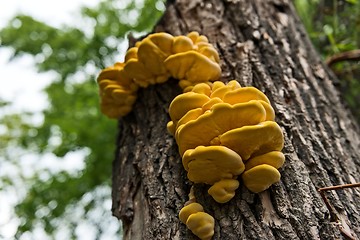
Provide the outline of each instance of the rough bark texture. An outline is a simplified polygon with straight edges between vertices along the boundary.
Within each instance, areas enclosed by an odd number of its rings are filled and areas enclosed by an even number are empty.
[[[197,184],[195,191],[196,198],[215,219],[215,239],[342,239],[339,224],[335,223],[317,191],[318,187],[360,182],[360,150],[359,128],[342,103],[338,92],[335,87],[336,79],[320,60],[308,39],[291,3],[285,0],[228,1],[224,0],[180,0],[168,3],[166,12],[154,31],[165,31],[175,35],[185,34],[194,30],[206,35],[219,51],[221,57],[222,79],[225,82],[236,78],[242,86],[252,85],[262,90],[269,98],[277,114],[276,120],[283,130],[286,142],[283,150],[287,161],[280,171],[282,175],[281,181],[263,193],[253,194],[242,186],[236,192],[236,197],[226,204],[217,204],[207,193],[207,186]],[[113,168],[113,214],[122,220],[124,227],[124,239],[197,239],[178,219],[178,213],[186,201],[190,186],[173,138],[166,132],[166,124],[169,120],[167,109],[172,99],[181,92],[176,80],[171,80],[166,83],[141,90],[133,112],[119,121],[119,129],[117,153]],[[329,192],[327,196],[337,212],[342,227],[351,231],[355,238],[360,236],[360,191],[356,188]]]

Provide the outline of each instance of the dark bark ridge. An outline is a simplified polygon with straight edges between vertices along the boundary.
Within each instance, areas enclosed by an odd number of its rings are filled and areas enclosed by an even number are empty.
[[[242,186],[236,191],[236,196],[226,204],[216,203],[207,193],[207,185],[195,185],[195,195],[206,211],[215,218],[215,234],[213,239],[340,239],[339,225],[331,221],[329,212],[317,191],[319,187],[359,182],[360,155],[358,150],[360,146],[359,129],[349,112],[344,106],[334,85],[335,77],[321,62],[310,42],[290,2],[277,0],[260,1],[181,0],[168,3],[166,12],[154,31],[163,31],[179,36],[194,30],[206,35],[219,52],[221,59],[222,81],[238,80],[242,86],[256,86],[268,96],[276,113],[276,122],[282,127],[286,141],[283,151],[286,157],[285,165],[280,169],[282,181],[261,194],[253,194]],[[178,219],[178,213],[186,201],[190,186],[174,140],[166,131],[166,125],[169,120],[167,109],[172,99],[182,92],[175,81],[171,80],[166,83],[140,90],[133,112],[119,121],[116,158],[113,164],[113,214],[122,220],[124,227],[124,239],[197,239]],[[360,191],[354,188],[326,193],[338,216],[342,226],[355,236],[360,237]]]

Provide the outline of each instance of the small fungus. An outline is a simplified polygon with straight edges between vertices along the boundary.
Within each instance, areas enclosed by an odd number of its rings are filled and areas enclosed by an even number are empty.
[[[154,33],[156,34],[151,34],[140,42],[139,41],[138,47],[134,47],[130,49],[128,53],[125,57],[125,65],[124,70],[128,73],[135,83],[142,87],[146,87],[150,84],[153,84],[165,82],[170,76],[169,72],[167,70],[164,65],[165,59],[171,54],[171,50],[173,38],[170,34],[164,33]]]
[[[189,216],[195,213],[199,212],[203,212],[204,210],[201,204],[194,202],[185,206],[180,210],[179,214],[179,218],[185,225]]]
[[[263,191],[267,189],[273,184],[279,181],[281,176],[278,170],[272,166],[271,166],[267,164],[263,164],[256,166],[246,171],[242,174],[242,179],[245,186],[251,191],[255,193],[258,193]]]
[[[263,164],[267,164],[272,166],[277,169],[278,169],[283,165],[285,161],[285,157],[283,153],[279,151],[273,151],[257,156],[251,158],[245,162],[245,170],[248,170],[256,166]]]
[[[116,63],[115,65],[104,69],[98,76],[97,80],[99,87],[99,93],[101,100],[100,106],[102,113],[111,118],[117,118],[126,114],[132,110],[132,106],[136,99],[136,95],[137,87],[131,82],[126,74],[123,69],[124,64],[120,63]]]
[[[248,160],[252,156],[263,154],[272,151],[280,151],[283,147],[284,143],[283,136],[282,132],[278,124],[272,121],[267,121],[251,126],[246,126],[228,131],[219,137],[221,145],[229,147],[240,155],[244,161]]]
[[[206,56],[199,53],[194,50],[180,53],[169,56],[164,62],[165,66],[171,74],[172,77],[182,80],[185,79],[195,84],[207,81],[212,81],[216,80],[220,77],[221,71],[220,67],[218,63],[211,60]]]
[[[233,91],[231,91],[227,92],[224,96],[223,101],[227,103],[234,104],[243,102],[247,102],[251,100],[261,100],[269,104],[270,104],[270,102],[266,95],[257,89],[253,87],[242,87],[244,88],[239,88]]]
[[[195,183],[205,183],[213,186],[209,189],[208,193],[219,203],[224,203],[230,200],[235,194],[235,190],[239,187],[239,182],[234,179],[244,171],[245,167],[241,157],[235,152],[225,147],[219,146],[207,146],[209,147],[199,146],[192,150],[188,150],[184,153],[183,160],[183,166],[188,173],[187,175],[190,180]]]
[[[267,153],[257,156],[251,158],[245,162],[245,171],[242,176],[243,181],[245,186],[250,190],[256,193],[266,190],[269,186],[276,182],[280,181],[280,174],[277,169],[281,167],[284,164],[285,158],[284,154],[278,151],[272,151]]]
[[[184,154],[182,162],[185,169],[188,173],[188,178],[195,183],[204,183],[212,185],[217,182],[223,179],[231,179],[239,175],[244,171],[245,167],[243,162],[241,158],[237,153],[226,147],[220,146],[199,146],[192,150],[187,150]]]
[[[173,54],[182,53],[180,52],[185,52],[189,51],[194,50],[193,43],[191,39],[185,36],[175,36],[173,40],[172,49],[171,49]]]
[[[237,89],[241,88],[240,84],[237,81],[233,80],[227,84],[222,86],[220,85],[213,85],[213,90],[210,96],[212,98],[219,97],[217,98],[223,99],[224,95],[229,92],[232,92]],[[237,102],[235,103],[241,103],[239,102],[241,101]],[[215,82],[218,83],[222,83],[220,82]]]
[[[191,188],[189,196],[189,201],[185,205],[179,212],[179,218],[182,223],[186,224],[189,229],[198,237],[203,240],[210,240],[214,234],[214,230],[215,222],[213,217],[207,213],[205,213],[202,205],[196,202],[196,197],[195,199],[193,187]]]
[[[183,117],[187,112],[193,109],[200,108],[211,99],[206,95],[192,92],[188,92],[177,96],[174,99],[171,103],[169,109],[169,113],[170,117],[173,121],[177,121]]]
[[[209,195],[211,195],[214,199],[216,201],[220,203],[225,203],[231,200],[235,195],[235,191],[239,186],[239,181],[235,179],[223,179],[213,184],[208,190]]]
[[[187,227],[197,236],[202,240],[210,240],[214,234],[214,227],[215,223],[213,217],[207,213],[203,212],[196,212],[198,213],[191,214],[188,218],[186,222]]]

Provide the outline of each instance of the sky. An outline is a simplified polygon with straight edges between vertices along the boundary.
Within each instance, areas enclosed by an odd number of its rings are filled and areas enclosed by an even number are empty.
[[[0,48],[0,80],[3,84],[0,88],[0,99],[11,102],[11,107],[4,110],[0,111],[0,121],[2,114],[14,112],[28,111],[39,112],[47,106],[47,101],[46,96],[41,90],[50,83],[54,78],[54,73],[38,73],[34,66],[34,59],[29,56],[22,56],[9,63],[9,59],[12,53],[10,48]],[[14,16],[20,13],[30,15],[39,20],[56,27],[60,27],[64,24],[75,25],[80,23],[75,21],[79,7],[84,5],[89,6],[95,6],[100,0],[82,0],[60,1],[38,0],[0,0],[0,29],[7,25],[8,21]],[[43,164],[38,164],[39,156],[28,154],[23,159],[26,164],[22,170],[16,169],[12,165],[1,164],[0,176],[6,172],[26,171],[22,174],[31,175],[32,170],[46,169],[51,166],[68,171],[80,169],[84,166],[82,160],[85,152],[76,152],[60,160],[50,155],[44,155],[40,161]],[[0,192],[0,239],[13,239],[14,232],[18,223],[15,219],[10,219],[13,212],[12,206],[16,203],[18,195],[25,194],[15,189],[16,192]],[[79,229],[79,236],[84,236],[83,239],[90,239],[91,232],[85,225]],[[37,239],[47,239],[39,232]],[[111,207],[111,201],[107,203],[107,206]],[[30,237],[24,239],[32,239]]]
[[[46,107],[46,100],[45,95],[40,92],[55,77],[50,73],[38,74],[33,66],[34,59],[29,56],[22,57],[10,63],[8,61],[11,54],[11,50],[2,48],[0,51],[0,74],[2,81],[6,81],[6,87],[0,87],[0,98],[10,101],[14,103],[10,111],[31,110],[38,111]],[[100,0],[82,0],[60,1],[38,0],[14,0],[8,1],[4,0],[0,0],[0,28],[3,28],[12,17],[19,13],[25,13],[54,26],[60,26],[63,24],[73,24],[76,11],[81,5],[92,6],[97,4]]]

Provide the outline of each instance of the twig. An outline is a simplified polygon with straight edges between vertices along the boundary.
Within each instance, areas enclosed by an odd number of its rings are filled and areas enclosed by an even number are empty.
[[[339,53],[335,54],[325,60],[326,64],[330,67],[334,64],[341,61],[349,61],[349,60],[353,61],[360,60],[360,49],[355,49],[357,50],[353,50]]]
[[[340,222],[340,219],[337,214],[335,209],[334,208],[330,203],[325,194],[326,191],[343,189],[348,188],[353,188],[360,187],[360,183],[356,183],[352,184],[347,184],[332,186],[320,188],[318,190],[322,198],[330,213],[331,219],[331,221],[339,223],[339,229],[342,234],[346,239],[351,240],[356,240],[350,233],[346,231]]]
[[[335,190],[347,188],[353,188],[360,187],[360,183],[356,183],[352,184],[345,184],[333,186],[320,188],[317,190],[320,192],[324,191]]]

